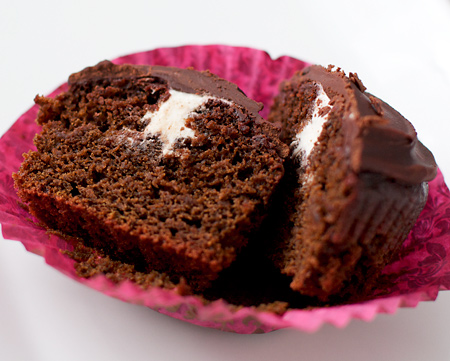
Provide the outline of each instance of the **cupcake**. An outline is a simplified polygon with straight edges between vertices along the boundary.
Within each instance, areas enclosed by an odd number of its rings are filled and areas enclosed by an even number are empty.
[[[166,273],[176,282],[184,279],[192,289],[199,290],[204,288],[232,263],[253,232],[262,222],[273,193],[284,173],[283,160],[289,149],[277,138],[275,128],[259,116],[260,104],[246,97],[238,87],[208,72],[158,66],[118,65],[105,61],[70,76],[68,90],[54,98],[37,96],[35,100],[40,107],[37,122],[43,129],[33,140],[38,150],[28,152],[19,170],[14,177],[19,196],[31,213],[48,228],[83,241],[85,246],[93,247],[116,259],[132,264],[140,271],[158,271]]]
[[[356,74],[345,75],[339,68],[315,66],[310,66],[283,83],[269,115],[270,121],[282,124],[282,139],[290,148],[290,159],[287,166],[290,176],[284,217],[289,219],[290,227],[285,228],[275,245],[274,261],[283,273],[291,277],[291,288],[305,295],[314,296],[324,301],[340,302],[361,297],[374,287],[377,278],[383,269],[396,255],[427,201],[428,183],[435,177],[437,168],[432,153],[417,139],[415,129],[405,118],[383,101],[368,93]]]
[[[144,306],[178,319],[202,326],[240,333],[261,333],[289,327],[308,332],[315,332],[326,322],[342,329],[354,318],[370,321],[379,313],[393,313],[400,307],[415,307],[419,301],[435,299],[439,289],[450,289],[449,236],[450,194],[440,173],[429,185],[428,202],[395,260],[383,270],[383,282],[377,282],[377,289],[366,302],[321,308],[316,296],[310,297],[289,288],[293,276],[280,273],[280,263],[265,259],[265,240],[273,241],[273,228],[290,239],[292,227],[289,217],[298,197],[279,197],[288,188],[298,190],[298,173],[291,158],[284,158],[289,148],[277,140],[278,134],[255,114],[256,102],[234,100],[222,93],[212,94],[203,86],[192,92],[186,91],[186,86],[196,88],[195,82],[186,84],[170,70],[162,66],[208,70],[234,83],[251,98],[265,105],[260,115],[266,117],[282,82],[307,66],[306,62],[286,56],[274,60],[264,51],[248,48],[219,45],[161,48],[129,55],[113,60],[114,64],[137,64],[118,67],[105,63],[72,76],[69,84],[64,84],[47,97],[38,97],[37,104],[23,114],[6,134],[0,138],[0,222],[4,238],[20,241],[28,251],[41,255],[49,265],[74,280],[104,294],[127,302]],[[284,175],[276,187],[278,167],[274,166],[275,174],[264,174],[264,179],[274,179],[275,193],[270,196],[274,212],[269,211],[263,199],[253,214],[250,228],[242,227],[242,244],[231,265],[216,273],[198,266],[197,273],[181,271],[175,262],[160,265],[172,274],[153,269],[155,260],[141,252],[141,243],[133,244],[133,237],[122,237],[130,225],[114,226],[128,210],[129,202],[122,201],[137,188],[130,173],[123,185],[101,190],[113,194],[118,209],[98,230],[89,227],[95,220],[90,218],[74,231],[82,241],[81,245],[66,235],[82,217],[92,216],[78,204],[84,193],[89,196],[89,213],[95,205],[94,197],[112,169],[98,164],[65,173],[64,178],[57,178],[51,173],[66,165],[56,149],[40,159],[57,168],[49,171],[52,188],[65,184],[52,202],[61,206],[63,199],[71,199],[72,212],[55,215],[66,220],[68,229],[63,236],[47,231],[57,220],[35,208],[50,224],[45,226],[30,213],[18,197],[11,174],[18,171],[23,160],[22,153],[50,147],[58,138],[62,147],[73,146],[73,160],[85,158],[86,164],[102,157],[110,162],[121,161],[125,167],[146,165],[136,161],[138,146],[165,160],[164,164],[190,166],[197,164],[188,160],[208,147],[191,151],[201,141],[202,117],[210,117],[208,134],[216,134],[210,144],[218,151],[216,124],[225,125],[237,118],[220,116],[229,113],[237,103],[239,110],[232,115],[241,119],[239,111],[253,120],[253,125],[237,122],[237,132],[246,139],[246,144],[229,142],[244,147],[261,148],[269,155],[263,160],[278,159],[274,164],[284,162]],[[161,128],[144,131],[152,120],[152,116],[176,93],[170,90],[211,97],[186,119],[186,125],[195,135],[180,128],[179,136],[169,137]],[[155,194],[165,195],[176,188],[159,178],[150,184],[158,185],[139,197]],[[116,104],[112,116],[123,114],[122,124],[110,124],[108,111],[105,119],[94,110],[97,106],[107,107]],[[209,180],[218,188],[234,177],[232,172],[224,176],[219,166]],[[174,223],[170,220],[159,225],[165,230],[164,240],[177,239],[172,233]],[[93,144],[102,136],[106,137],[96,146],[105,151],[87,154],[83,147]],[[82,110],[69,101],[70,97],[84,99]],[[285,254],[278,249],[287,245],[276,238],[278,261]],[[168,255],[173,242],[169,241],[158,252]],[[75,139],[85,130],[87,137],[84,143]],[[106,233],[99,236],[104,242],[98,242],[93,239],[106,228]],[[125,85],[126,91],[117,93],[116,85]],[[250,175],[245,181],[256,185],[257,181]],[[116,77],[101,75],[114,69]],[[87,183],[70,184],[75,180],[83,178]],[[44,176],[37,167],[33,177]],[[32,144],[36,133],[42,133],[36,137],[37,149]],[[240,124],[250,126],[249,135]],[[238,173],[242,162],[234,163]],[[174,252],[177,262],[183,254]],[[200,174],[194,174],[193,179],[198,183]],[[201,73],[209,80],[217,77]],[[113,97],[97,97],[102,92]],[[149,85],[141,89],[137,83]],[[137,119],[137,125],[131,125],[133,119]],[[204,153],[205,162],[211,156]],[[63,103],[69,108],[62,112]],[[275,223],[280,219],[284,219],[281,225]],[[44,133],[49,141],[45,146]],[[129,197],[132,206],[136,199]],[[271,187],[263,182],[260,187]],[[194,214],[188,220],[196,221]],[[135,265],[126,262],[135,259]],[[35,123],[37,117],[42,127]],[[22,178],[21,170],[16,177]],[[270,218],[263,219],[265,212]],[[194,266],[202,263],[197,259]]]

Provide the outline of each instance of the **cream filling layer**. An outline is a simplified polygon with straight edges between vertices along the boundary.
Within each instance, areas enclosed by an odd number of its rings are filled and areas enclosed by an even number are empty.
[[[158,110],[153,112],[148,112],[142,117],[141,121],[151,120],[143,131],[145,136],[151,135],[159,137],[162,143],[162,155],[173,153],[173,147],[178,139],[185,138],[194,138],[195,134],[194,130],[186,126],[186,120],[192,117],[195,110],[199,108],[209,100],[216,98],[206,95],[199,95],[181,92],[172,89],[169,91],[170,95],[167,101],[161,104]]]
[[[313,106],[311,118],[299,133],[297,133],[295,138],[291,144],[293,150],[292,157],[301,157],[302,164],[306,164],[308,162],[308,158],[317,142],[330,113],[332,106],[330,106],[330,101],[321,84],[317,84],[317,95]]]

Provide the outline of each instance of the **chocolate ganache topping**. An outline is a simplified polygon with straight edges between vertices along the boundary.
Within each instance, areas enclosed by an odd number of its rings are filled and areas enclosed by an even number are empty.
[[[437,168],[433,155],[417,138],[416,131],[410,122],[386,103],[367,92],[365,87],[355,74],[350,73],[348,78],[338,67],[335,71],[331,65],[327,69],[314,65],[307,68],[298,75],[320,84],[331,100],[331,104],[336,111],[342,111],[343,121],[347,138],[348,148],[352,167],[355,172],[375,172],[408,184],[417,184],[431,180],[436,176]]]
[[[197,71],[191,68],[185,69],[161,66],[137,65],[126,64],[120,65],[116,65],[109,61],[105,60],[92,67],[88,67],[78,73],[72,74],[69,78],[69,84],[80,83],[86,81],[121,78],[143,78],[150,77],[155,79],[155,82],[165,83],[168,87],[178,91],[200,95],[205,94],[231,101],[247,109],[257,121],[263,121],[258,112],[262,110],[263,105],[247,97],[236,85],[225,80],[207,71]]]

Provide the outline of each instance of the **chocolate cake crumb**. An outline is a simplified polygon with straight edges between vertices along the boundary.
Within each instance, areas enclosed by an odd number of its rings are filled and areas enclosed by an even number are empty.
[[[117,284],[127,281],[135,283],[145,290],[151,287],[158,287],[175,290],[179,295],[189,295],[193,293],[182,277],[177,284],[172,282],[166,274],[155,271],[145,272],[147,273],[137,271],[134,265],[129,264],[116,260],[112,260],[110,256],[103,254],[100,250],[89,247],[80,242],[76,245],[72,251],[64,251],[63,253],[75,260],[75,269],[79,277],[88,279],[96,276],[103,275],[113,283]]]
[[[150,272],[154,270],[165,273],[175,280],[183,278],[192,289],[200,290],[209,286],[222,270],[230,266],[253,232],[258,229],[271,202],[273,194],[284,174],[283,161],[289,150],[278,138],[276,129],[257,114],[262,105],[247,98],[236,86],[208,72],[156,66],[115,65],[109,62],[103,62],[69,77],[69,90],[52,98],[37,96],[35,101],[40,107],[37,119],[43,130],[34,139],[37,150],[28,152],[20,169],[14,176],[19,195],[35,216],[49,228],[83,240],[85,246],[103,250],[106,255],[134,266],[137,271]]]

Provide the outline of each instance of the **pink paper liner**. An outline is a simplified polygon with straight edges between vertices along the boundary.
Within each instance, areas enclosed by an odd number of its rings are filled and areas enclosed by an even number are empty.
[[[73,279],[105,294],[135,304],[140,304],[175,318],[202,326],[240,333],[263,333],[289,327],[308,332],[316,332],[325,322],[340,328],[344,327],[353,319],[372,321],[378,313],[392,314],[400,307],[415,307],[420,301],[436,299],[439,290],[450,290],[450,193],[440,172],[431,183],[428,201],[415,226],[404,243],[399,259],[384,269],[384,274],[395,281],[389,289],[382,290],[385,296],[361,303],[308,310],[290,310],[281,316],[247,307],[235,311],[223,299],[204,305],[196,296],[180,296],[174,291],[157,288],[143,290],[131,282],[114,284],[103,276],[87,279],[78,277],[74,269],[74,261],[62,254],[60,250],[72,249],[63,239],[49,234],[36,224],[36,220],[21,207],[10,175],[19,169],[23,153],[34,148],[32,138],[41,129],[34,123],[38,108],[34,106],[23,114],[0,140],[0,219],[4,238],[22,242],[27,250],[43,256],[48,264]],[[200,70],[207,70],[237,84],[249,97],[263,103],[265,107],[261,114],[266,116],[281,81],[292,76],[294,72],[308,66],[305,62],[286,56],[274,60],[264,51],[249,48],[218,45],[204,46],[186,46],[160,49],[128,55],[114,60],[117,64],[127,63],[190,67]],[[51,97],[65,90],[68,84],[64,84],[51,94]]]

